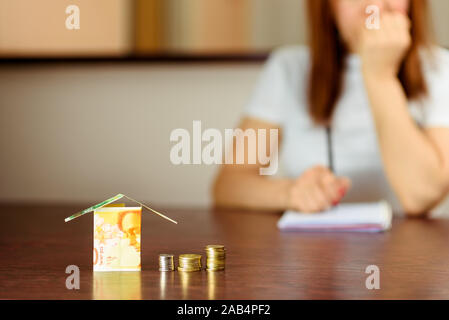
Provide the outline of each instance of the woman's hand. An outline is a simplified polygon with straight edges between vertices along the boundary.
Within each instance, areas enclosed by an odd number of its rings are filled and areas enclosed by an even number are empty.
[[[410,30],[411,24],[409,19],[405,14],[397,12],[384,11],[381,15],[380,29],[370,30],[364,26],[360,34],[358,50],[362,63],[362,68],[364,75],[373,75],[381,78],[388,77],[397,77],[401,63],[411,44],[411,37]]]
[[[305,172],[291,184],[289,191],[288,209],[302,212],[311,213],[323,211],[338,204],[344,196],[351,184],[349,179],[341,177],[337,177],[328,169],[322,166],[318,166],[310,169]]]

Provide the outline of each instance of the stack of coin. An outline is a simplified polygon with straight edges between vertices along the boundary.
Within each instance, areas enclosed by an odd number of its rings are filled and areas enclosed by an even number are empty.
[[[202,266],[201,265],[201,255],[195,254],[183,254],[179,256],[179,260],[178,271],[192,272],[193,271],[200,271]]]
[[[207,259],[206,257],[206,266],[208,271],[217,271],[224,270],[225,266],[225,253],[226,251],[224,246],[222,245],[209,245],[205,247]]]
[[[159,271],[173,271],[174,269],[174,255],[172,254],[160,254],[159,257]]]

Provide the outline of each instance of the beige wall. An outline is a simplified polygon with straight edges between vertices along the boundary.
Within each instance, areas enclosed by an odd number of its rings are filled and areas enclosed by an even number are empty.
[[[264,49],[286,43],[305,43],[304,0],[251,0],[251,38],[252,46],[257,49]]]
[[[260,50],[287,43],[305,43],[305,29],[304,0],[136,0],[136,8],[140,11],[136,13],[137,26],[143,28],[145,32],[136,32],[137,47],[140,51],[163,47],[170,50],[192,50],[196,51],[213,50]],[[129,52],[133,47],[133,16],[134,0],[0,0],[0,55],[47,55],[64,54],[77,55],[108,54],[119,55]],[[449,48],[449,0],[430,0],[437,37],[440,43]],[[70,4],[79,5],[81,12],[81,29],[74,31],[65,29],[66,7]]]
[[[449,49],[449,0],[430,0],[431,5],[432,9],[432,19],[437,39],[439,43]]]
[[[126,53],[132,48],[132,29],[131,18],[132,1],[126,0],[0,0],[0,55],[58,55],[62,54],[79,55],[102,55],[107,54],[118,55]],[[73,4],[78,5],[80,12],[80,30],[68,30],[64,24],[68,16],[65,12],[67,6]]]
[[[174,0],[164,0],[164,47],[168,50],[182,52],[208,53],[239,52],[247,50],[251,50],[252,46],[250,30],[250,0],[190,0],[186,1]]]
[[[223,48],[233,49],[239,51],[245,48],[249,50],[265,50],[279,45],[293,43],[306,43],[305,0],[239,0],[235,1],[211,0],[191,0],[187,1],[173,0],[164,0],[165,15],[162,20],[164,20],[164,45],[168,50],[185,51],[204,51],[206,47],[215,50]],[[437,38],[442,45],[449,46],[449,0],[430,0]],[[206,14],[210,11],[220,15]]]
[[[251,19],[251,42],[253,47],[257,49],[262,49],[287,43],[304,43],[306,40],[305,0],[251,0],[251,6],[252,10]],[[437,39],[440,44],[449,48],[449,0],[429,0],[431,8],[432,19],[435,29]]]
[[[31,66],[0,68],[0,201],[81,201],[94,202],[121,192],[150,203],[175,206],[187,205],[202,206],[209,204],[209,186],[215,172],[215,166],[173,166],[169,158],[170,147],[174,144],[169,141],[170,133],[174,128],[185,128],[192,132],[192,120],[202,120],[204,127],[231,128],[235,126],[241,109],[248,99],[259,71],[260,65],[152,65],[136,64],[94,65],[89,64],[68,66]]]

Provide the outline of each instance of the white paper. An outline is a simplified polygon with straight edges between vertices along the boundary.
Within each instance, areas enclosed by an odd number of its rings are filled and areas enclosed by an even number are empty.
[[[363,232],[381,232],[391,228],[392,212],[390,205],[385,202],[378,202],[376,203],[341,204],[325,212],[319,213],[302,213],[291,211],[286,211],[278,222],[278,228],[287,231],[340,231]]]

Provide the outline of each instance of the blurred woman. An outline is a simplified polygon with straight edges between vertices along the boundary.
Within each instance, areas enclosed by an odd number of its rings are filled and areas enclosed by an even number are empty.
[[[391,203],[395,211],[415,216],[435,211],[449,191],[449,52],[431,43],[427,26],[427,0],[308,0],[309,46],[286,46],[274,51],[267,62],[240,124],[240,129],[278,129],[280,133],[279,141],[286,178],[276,178],[259,175],[261,163],[229,164],[223,166],[215,182],[214,197],[217,206],[238,208],[276,210],[290,209],[311,213],[325,210],[343,201],[359,202],[385,199]],[[371,4],[379,8],[379,28],[368,26],[372,21],[366,10]],[[329,152],[334,160],[334,171],[330,170]]]

